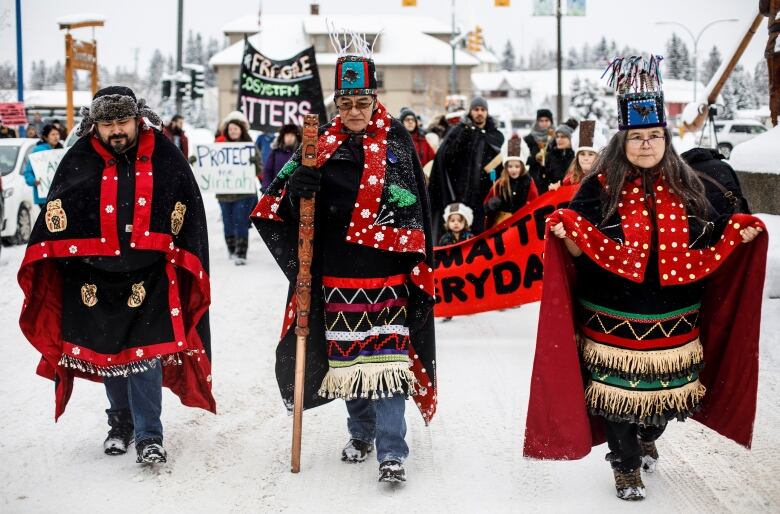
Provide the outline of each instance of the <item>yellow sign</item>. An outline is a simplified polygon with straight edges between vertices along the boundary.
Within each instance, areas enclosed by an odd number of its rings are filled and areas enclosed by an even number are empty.
[[[510,0],[495,0],[495,6],[498,7],[509,7],[510,5]]]
[[[402,0],[402,6],[405,7],[416,7],[417,5],[417,1],[415,0]]]

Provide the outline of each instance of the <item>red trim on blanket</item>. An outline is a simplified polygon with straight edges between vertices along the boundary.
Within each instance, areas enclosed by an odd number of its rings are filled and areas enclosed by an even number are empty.
[[[409,354],[411,365],[410,367],[418,382],[418,394],[413,397],[413,400],[417,405],[426,424],[429,424],[436,412],[437,402],[437,390],[430,377],[429,370],[425,369],[422,364],[412,343],[410,341],[409,348]]]
[[[608,344],[612,346],[634,350],[643,351],[649,351],[679,346],[690,342],[700,336],[698,327],[691,331],[686,333],[672,336],[653,339],[633,340],[593,330],[587,327],[579,326],[578,328],[586,337],[597,342]]]
[[[377,289],[388,286],[396,286],[404,284],[408,279],[407,275],[400,274],[386,277],[370,278],[347,278],[328,276],[322,277],[322,283],[324,287],[358,289]]]
[[[385,301],[377,303],[336,303],[326,302],[325,307],[325,312],[377,312],[389,307],[403,307],[408,304],[408,300],[405,298],[392,298]]]

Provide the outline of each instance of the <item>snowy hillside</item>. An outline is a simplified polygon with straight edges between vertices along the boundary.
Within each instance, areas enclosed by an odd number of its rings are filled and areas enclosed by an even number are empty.
[[[347,440],[345,407],[340,401],[304,414],[302,473],[289,473],[290,421],[280,401],[274,376],[274,354],[287,284],[256,234],[251,238],[248,267],[236,267],[227,260],[216,201],[207,197],[211,245],[213,306],[211,311],[214,389],[219,415],[183,408],[168,390],[164,395],[163,419],[169,462],[156,468],[140,467],[131,455],[112,457],[103,455],[107,403],[102,385],[78,381],[68,409],[57,425],[53,421],[53,383],[33,375],[39,357],[17,328],[22,296],[15,279],[24,248],[4,248],[0,260],[0,309],[3,357],[0,389],[5,417],[0,425],[0,512],[96,512],[125,513],[166,512],[372,512],[376,513],[547,512],[649,513],[676,512],[780,512],[780,408],[780,299],[764,302],[758,408],[753,451],[748,451],[693,422],[673,423],[658,445],[661,456],[656,474],[644,477],[649,497],[643,503],[628,505],[616,498],[610,468],[603,458],[607,448],[599,446],[588,458],[574,462],[538,462],[522,459],[523,431],[539,304],[437,323],[440,411],[427,429],[413,405],[407,403],[408,441],[412,451],[407,468],[409,483],[396,489],[376,483],[377,462],[342,464],[339,450]],[[776,283],[780,272],[780,246],[772,244],[769,274]],[[780,233],[780,217],[763,216],[773,237]]]

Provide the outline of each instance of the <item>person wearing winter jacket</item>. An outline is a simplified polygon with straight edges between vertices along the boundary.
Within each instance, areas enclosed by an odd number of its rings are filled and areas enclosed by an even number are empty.
[[[428,142],[419,125],[416,114],[410,108],[403,108],[400,113],[399,119],[404,125],[411,137],[421,164],[423,167],[435,157],[435,152]]]
[[[685,152],[680,155],[696,173],[704,185],[707,195],[711,200],[713,208],[718,212],[731,214],[738,213],[751,214],[747,200],[743,196],[740,184],[736,174],[732,167],[724,161],[725,157],[715,149],[695,147]]]
[[[169,124],[163,127],[163,134],[181,151],[185,158],[189,156],[188,138],[183,128],[184,123],[184,119],[180,114],[175,114],[172,118]]]
[[[301,132],[299,127],[293,124],[287,124],[281,128],[272,146],[272,149],[264,163],[262,181],[262,190],[264,193],[282,168],[291,158],[295,150],[301,143]]]
[[[539,187],[539,192],[543,193],[549,190],[552,184],[560,183],[563,179],[574,157],[574,153],[571,143],[571,139],[573,132],[578,126],[576,120],[571,119],[555,128],[555,138],[548,146],[546,153],[545,165],[540,174]]]
[[[526,169],[526,162],[530,154],[525,141],[514,134],[502,148],[503,160],[503,168],[500,176],[493,185],[484,202],[484,208],[486,215],[485,227],[489,228],[502,222],[528,203],[538,197],[538,193],[535,184]]]
[[[35,153],[43,151],[62,148],[60,141],[60,132],[52,125],[48,124],[43,128],[41,140],[36,144],[31,153]],[[37,186],[40,184],[40,180],[36,178],[32,166],[28,159],[24,169],[25,183],[33,188],[33,198],[36,205],[41,206],[46,203],[46,197],[39,197]]]
[[[544,167],[545,154],[548,143],[554,138],[553,121],[553,115],[551,110],[545,108],[537,110],[536,121],[530,132],[523,138],[529,150],[530,155],[526,163],[529,174],[536,184],[537,188],[541,187],[540,180],[541,174]]]
[[[572,138],[572,143],[575,153],[575,157],[572,161],[566,175],[561,183],[551,184],[548,190],[557,190],[560,186],[579,185],[582,181],[591,171],[598,153],[606,143],[606,140],[601,132],[596,130],[596,122],[593,120],[583,120],[579,125]]]
[[[246,264],[248,244],[249,217],[257,201],[257,195],[253,193],[243,193],[239,194],[217,194],[216,197],[219,202],[222,215],[225,241],[230,259],[238,266]],[[240,111],[235,111],[223,120],[223,142],[248,142],[253,144],[249,131],[249,124],[247,119]],[[262,169],[257,153],[252,160],[255,166],[256,175],[259,180],[262,174]]]

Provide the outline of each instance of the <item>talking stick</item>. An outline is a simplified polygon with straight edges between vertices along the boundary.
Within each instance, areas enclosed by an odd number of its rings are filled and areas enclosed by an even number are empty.
[[[299,266],[296,284],[297,312],[296,335],[296,353],[294,387],[293,432],[291,463],[291,473],[298,473],[300,469],[301,443],[306,351],[307,338],[309,334],[309,319],[311,299],[311,266],[313,253],[315,197],[311,198],[300,198],[299,217],[298,260]],[[318,114],[309,114],[304,117],[302,152],[302,166],[317,168],[316,155],[316,147],[318,136]]]

